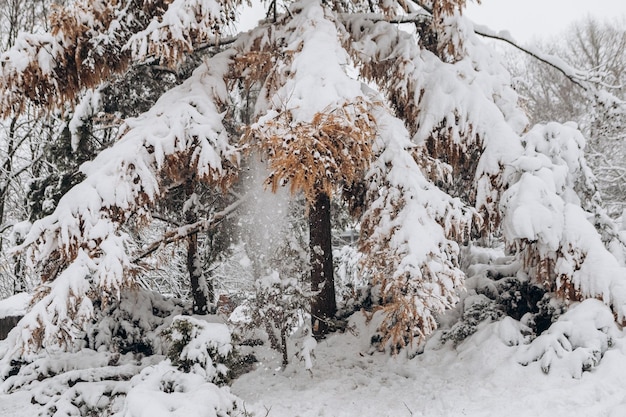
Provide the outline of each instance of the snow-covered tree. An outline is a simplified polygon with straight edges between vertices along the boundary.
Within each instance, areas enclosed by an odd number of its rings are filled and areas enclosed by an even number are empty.
[[[612,21],[600,21],[589,17],[574,24],[562,33],[559,38],[536,43],[535,47],[560,57],[570,64],[585,71],[588,78],[598,80],[611,94],[600,93],[595,96],[574,83],[556,68],[525,54],[511,53],[509,67],[518,81],[517,88],[524,101],[532,123],[539,123],[575,121],[588,139],[586,150],[587,160],[597,176],[598,184],[609,213],[615,217],[621,215],[625,193],[622,178],[624,171],[624,126],[626,115],[624,100],[626,96],[626,32],[624,28],[626,17]]]
[[[50,33],[21,35],[0,60],[0,114],[17,115],[32,104],[46,110],[71,106],[135,62],[150,62],[176,69],[192,51],[211,51],[189,78],[167,92],[145,113],[125,121],[115,144],[81,167],[85,179],[62,197],[52,214],[36,222],[18,250],[25,251],[43,280],[32,307],[14,334],[16,348],[8,357],[25,358],[38,347],[74,346],[99,305],[106,306],[136,285],[137,257],[125,224],[151,224],[153,207],[173,188],[192,180],[222,192],[232,191],[245,162],[259,154],[270,170],[265,184],[273,191],[284,186],[304,196],[308,204],[312,326],[315,336],[323,337],[336,310],[333,276],[329,210],[331,196],[345,197],[360,225],[359,251],[378,298],[373,316],[377,318],[382,345],[393,351],[422,342],[437,327],[437,314],[455,305],[465,277],[459,266],[459,244],[477,236],[499,235],[500,231],[512,253],[525,261],[525,268],[538,283],[566,299],[601,298],[623,321],[626,295],[622,289],[625,272],[595,231],[584,192],[591,188],[582,153],[585,141],[573,128],[557,124],[530,129],[508,75],[497,56],[478,39],[470,22],[462,17],[463,0],[361,2],[304,0],[286,5],[285,12],[245,33],[229,36],[239,2],[182,0],[161,3],[133,0],[114,2],[80,0],[51,14]],[[171,230],[148,249],[211,229],[240,205],[236,202],[206,218],[187,217],[189,223]],[[235,102],[243,97],[256,97],[250,120],[238,116]],[[596,262],[605,262],[611,273],[593,271]],[[413,24],[414,34],[399,27],[400,22]]]

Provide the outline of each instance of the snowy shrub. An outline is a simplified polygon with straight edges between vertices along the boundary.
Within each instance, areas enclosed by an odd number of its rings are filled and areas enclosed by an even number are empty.
[[[231,360],[232,349],[230,332],[226,325],[218,323],[210,323],[187,316],[177,316],[165,333],[166,338],[171,342],[167,355],[173,365],[182,372],[195,373],[209,382],[216,383],[224,383],[228,375],[228,368],[226,364]]]
[[[537,361],[543,372],[547,373],[554,371],[577,378],[581,377],[583,371],[588,371],[597,366],[605,352],[611,347],[618,332],[611,309],[598,300],[588,299],[573,307],[565,313],[546,331],[521,350],[518,359],[521,364],[526,365]]]
[[[287,365],[289,357],[287,343],[288,336],[299,326],[303,323],[303,316],[308,306],[308,298],[304,288],[304,283],[295,278],[283,277],[277,271],[273,271],[269,274],[261,278],[255,282],[255,296],[247,301],[237,312],[241,313],[245,311],[245,319],[240,318],[236,324],[240,332],[257,328],[263,329],[267,334],[271,347],[281,353],[283,358],[283,365]]]
[[[626,315],[626,287],[624,283],[626,272],[618,260],[606,247],[602,237],[591,220],[602,215],[602,211],[594,201],[595,187],[592,174],[587,165],[584,156],[585,139],[575,126],[568,124],[549,123],[533,127],[522,139],[523,150],[512,163],[516,170],[508,179],[507,190],[503,193],[501,203],[503,236],[508,247],[521,261],[531,280],[568,303],[589,298],[599,298],[612,308],[618,320],[622,321]]]
[[[69,386],[46,384],[44,389],[37,389],[31,401],[42,407],[39,416],[61,417],[70,416],[102,417],[111,415],[111,411],[119,407],[125,393],[126,383],[120,383],[116,381],[104,381],[100,382],[78,382],[74,385]]]
[[[57,352],[47,352],[32,362],[22,366],[16,374],[8,377],[0,386],[0,392],[13,392],[19,390],[29,390],[32,394],[31,402],[41,406],[39,415],[59,417],[66,416],[107,416],[115,410],[120,409],[123,398],[128,389],[128,381],[145,367],[154,364],[161,357],[152,357],[139,360],[131,353],[124,355],[107,352],[98,352],[88,349],[83,349],[75,353]]]
[[[97,350],[110,350],[122,353],[132,352],[146,355],[166,353],[161,335],[162,331],[171,321],[172,317],[182,313],[183,307],[179,300],[165,297],[157,293],[141,289],[123,292],[119,300],[104,306],[97,303],[93,323],[87,327],[86,341],[88,347]]]
[[[72,378],[71,373],[79,375],[81,370],[90,367],[97,368],[104,367],[113,362],[113,358],[121,358],[118,355],[106,352],[98,352],[88,349],[83,349],[81,352],[69,353],[59,351],[42,354],[31,362],[18,367],[9,375],[5,375],[4,381],[0,387],[0,391],[8,392],[19,389],[36,381],[40,381],[60,375],[65,375],[65,378]]]
[[[123,411],[113,415],[117,417],[214,417],[222,417],[240,415],[241,403],[237,397],[231,394],[228,387],[220,387],[208,381],[200,375],[193,373],[186,373],[166,362],[162,362],[157,365],[145,368],[140,374],[132,378]]]
[[[483,295],[469,297],[464,300],[464,309],[460,320],[449,329],[442,334],[442,341],[452,340],[455,345],[461,342],[476,332],[478,325],[483,322],[488,321],[496,321],[502,316],[502,312],[494,301]]]
[[[450,328],[443,333],[442,340],[452,340],[457,344],[475,332],[478,324],[486,320],[501,320],[503,316],[511,318],[524,328],[528,335],[539,335],[549,327],[566,309],[565,303],[531,280],[523,271],[523,265],[513,257],[504,255],[501,251],[473,246],[467,246],[463,251],[465,269],[469,277],[466,280],[466,293],[461,294],[462,302],[457,308],[458,312],[457,317],[453,311],[439,320]]]
[[[538,335],[548,328],[566,309],[566,307],[563,302],[557,299],[540,286],[531,282],[527,278],[513,277],[506,277],[496,282],[498,290],[498,294],[495,301],[504,311],[509,316],[517,320],[521,320]]]
[[[75,335],[75,350],[84,349],[88,352],[97,352],[94,357],[107,356],[106,362],[115,357],[123,357],[127,354],[143,356],[165,353],[166,347],[161,332],[171,321],[172,317],[182,312],[182,306],[178,300],[170,299],[149,291],[139,289],[122,293],[118,301],[113,300],[105,306],[97,302],[94,306],[94,317],[91,322],[85,323],[83,331]],[[60,359],[53,368],[46,358],[61,354],[58,347],[49,347],[47,351],[35,352],[26,352],[20,349],[17,341],[31,330],[19,322],[8,337],[7,343],[0,350],[0,379],[15,375],[26,375],[31,374],[40,379],[76,369],[76,365]]]

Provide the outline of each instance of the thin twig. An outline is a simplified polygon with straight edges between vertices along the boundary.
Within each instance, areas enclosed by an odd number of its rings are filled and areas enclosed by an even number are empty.
[[[413,412],[412,411],[404,401],[403,403],[405,407],[406,407],[410,414],[410,416],[413,416]]]
[[[507,37],[498,35],[499,34],[484,31],[474,28],[474,32],[480,36],[505,42],[521,51],[538,60],[554,68],[558,71],[562,73],[567,79],[587,92],[589,90],[588,86],[584,85],[580,81],[567,71],[560,66],[556,65],[545,57],[538,54],[534,52],[529,49],[522,46],[513,40]]]

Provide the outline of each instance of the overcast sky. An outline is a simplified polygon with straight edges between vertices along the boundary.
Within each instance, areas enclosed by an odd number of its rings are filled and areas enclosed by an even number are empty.
[[[626,0],[482,0],[479,6],[473,0],[469,0],[465,14],[476,23],[488,26],[495,31],[508,30],[515,39],[521,42],[526,42],[536,37],[544,38],[557,35],[565,29],[573,22],[590,15],[603,19],[611,19],[622,16],[626,16]]]
[[[626,0],[482,0],[480,5],[475,4],[475,0],[468,0],[465,14],[478,24],[484,25],[496,31],[508,30],[515,39],[524,43],[530,41],[533,37],[544,38],[556,35],[562,32],[572,23],[589,15],[604,19],[611,19],[619,17],[626,17]],[[257,0],[253,0],[254,7],[242,15],[240,29],[249,29],[255,26],[258,19],[264,15],[265,7]]]

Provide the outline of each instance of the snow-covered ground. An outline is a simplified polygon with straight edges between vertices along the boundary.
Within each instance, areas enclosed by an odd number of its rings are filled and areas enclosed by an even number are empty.
[[[294,363],[284,371],[275,371],[273,362],[259,366],[256,371],[240,377],[233,386],[233,391],[246,400],[247,410],[262,416],[286,417],[325,416],[424,416],[428,417],[469,416],[548,417],[568,416],[607,416],[616,417],[626,415],[626,405],[621,405],[626,395],[626,351],[623,340],[619,338],[605,355],[599,367],[577,379],[561,374],[544,374],[536,363],[523,367],[516,361],[519,347],[506,345],[499,337],[501,322],[483,325],[478,332],[455,349],[448,344],[437,350],[430,349],[410,360],[404,357],[392,357],[377,353],[372,355],[367,342],[350,333],[332,336],[317,345],[313,373],[308,373],[301,364]]]
[[[518,361],[523,347],[506,345],[505,341],[510,319],[480,325],[477,332],[455,348],[449,343],[442,345],[437,341],[437,334],[428,344],[424,352],[411,359],[401,355],[393,357],[373,350],[363,334],[368,331],[364,316],[358,313],[353,316],[345,333],[332,335],[317,345],[311,372],[295,358],[285,370],[280,368],[280,354],[263,348],[256,352],[259,361],[255,370],[239,377],[232,385],[232,392],[246,402],[240,415],[283,417],[330,416],[425,416],[429,417],[468,416],[546,417],[597,416],[618,417],[626,415],[626,347],[622,333],[618,333],[599,365],[577,379],[557,370],[546,375],[537,362],[522,367]],[[30,417],[38,414],[42,407],[32,404],[30,391],[19,391],[10,395],[0,394],[0,417]]]

